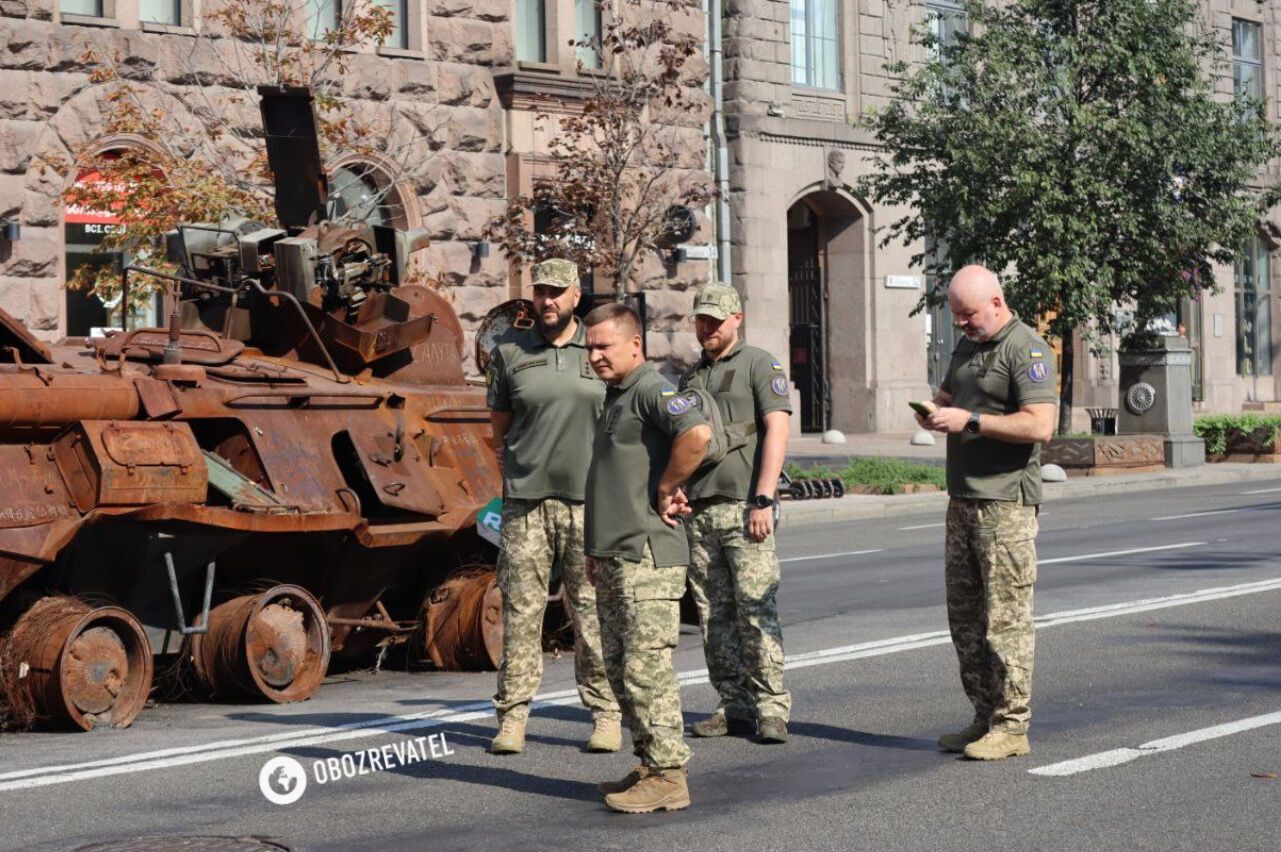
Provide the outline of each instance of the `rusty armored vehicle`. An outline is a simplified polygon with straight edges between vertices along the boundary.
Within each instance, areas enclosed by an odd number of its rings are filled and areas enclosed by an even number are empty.
[[[304,700],[318,687],[333,657],[370,658],[392,644],[413,642],[440,667],[484,667],[501,649],[500,596],[489,572],[466,569],[492,559],[493,550],[477,532],[477,514],[501,492],[501,473],[491,449],[483,390],[464,378],[462,329],[450,305],[430,288],[403,283],[410,254],[426,242],[414,232],[332,222],[309,93],[304,89],[260,89],[269,164],[276,178],[276,226],[240,221],[183,226],[169,236],[167,253],[181,270],[174,276],[123,264],[125,287],[147,276],[166,285],[168,325],[43,344],[10,316],[0,314],[0,712],[19,724],[43,719],[82,729],[130,724],[163,672],[205,697],[283,701]]]

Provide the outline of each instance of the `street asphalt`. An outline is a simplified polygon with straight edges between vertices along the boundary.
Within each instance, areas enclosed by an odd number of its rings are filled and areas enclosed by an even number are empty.
[[[186,704],[150,707],[129,730],[73,734],[35,733],[0,735],[0,848],[62,850],[127,838],[197,836],[270,838],[290,849],[572,850],[651,849],[674,850],[1276,850],[1281,842],[1281,480],[1275,479],[1125,493],[1052,496],[1043,507],[1036,606],[1039,625],[1030,756],[987,765],[938,752],[934,740],[970,721],[946,631],[941,570],[942,510],[935,504],[912,514],[808,525],[789,523],[779,534],[784,579],[779,592],[794,703],[789,744],[765,747],[743,738],[691,741],[691,809],[637,817],[605,810],[593,785],[626,774],[634,758],[581,752],[590,722],[573,694],[572,660],[549,658],[526,754],[499,758],[483,751],[495,727],[487,703],[494,675],[360,672],[331,677],[311,701],[290,706]],[[697,635],[687,628],[676,656],[687,722],[704,717],[714,706]],[[273,805],[259,789],[260,769],[280,755],[296,759],[308,775],[308,787],[294,804]],[[332,780],[328,769],[373,748],[397,757],[397,766]],[[407,762],[407,742],[417,743],[424,759]]]

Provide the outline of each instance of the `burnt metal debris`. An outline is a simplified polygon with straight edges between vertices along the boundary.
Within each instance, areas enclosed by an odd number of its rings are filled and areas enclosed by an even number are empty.
[[[12,317],[0,311],[0,712],[21,725],[43,719],[82,729],[128,725],[147,702],[154,669],[185,668],[187,679],[215,698],[296,701],[311,696],[332,659],[378,659],[387,646],[414,641],[442,665],[488,666],[501,646],[501,619],[495,619],[493,572],[457,569],[492,560],[493,550],[475,533],[476,512],[502,491],[482,389],[464,377],[462,328],[441,294],[405,280],[411,253],[426,244],[423,233],[325,220],[328,195],[306,89],[260,89],[270,163],[276,176],[278,228],[241,220],[180,226],[167,240],[176,275],[124,264],[125,289],[146,277],[166,287],[169,325],[44,344]]]

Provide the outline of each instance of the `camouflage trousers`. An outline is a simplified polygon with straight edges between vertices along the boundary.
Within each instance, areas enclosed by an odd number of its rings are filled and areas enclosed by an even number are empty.
[[[945,558],[946,596],[951,635],[957,653],[963,687],[975,709],[975,719],[998,731],[1026,733],[1030,719],[1030,697],[1034,655],[1033,588],[1037,570],[1035,540],[1038,530],[1037,507],[1014,502],[952,498],[947,512]]]
[[[684,591],[686,576],[685,566],[656,567],[648,544],[640,563],[618,558],[595,558],[595,582],[605,664],[614,693],[618,696],[623,718],[632,733],[633,750],[646,767],[673,768],[685,765],[691,753],[683,738],[683,722],[680,695],[672,658],[679,636],[679,600]]]
[[[691,556],[689,583],[698,609],[710,681],[720,697],[718,708],[729,718],[751,721],[772,717],[789,720],[791,698],[783,683],[783,644],[776,600],[780,574],[773,534],[756,543],[747,533],[748,508],[745,501],[697,502],[687,524]]]
[[[620,718],[620,712],[605,671],[594,587],[586,579],[583,545],[583,504],[553,498],[542,500],[504,499],[500,551],[496,575],[503,594],[504,648],[498,675],[498,689],[493,701],[499,717],[528,718],[530,704],[539,687],[543,671],[542,632],[552,565],[560,563],[575,634],[575,675],[581,700],[594,717]]]

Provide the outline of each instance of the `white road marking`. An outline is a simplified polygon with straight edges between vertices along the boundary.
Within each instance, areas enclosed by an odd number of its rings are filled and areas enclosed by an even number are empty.
[[[840,557],[863,555],[883,552],[884,549],[870,549],[857,551],[821,554],[816,555],[791,557],[780,559],[780,563],[816,560]]]
[[[1119,556],[1187,548],[1205,545],[1208,542],[1187,542],[1175,544],[1097,553],[1047,559],[1038,559],[1038,567],[1043,565],[1091,560]]]
[[[1273,493],[1281,492],[1281,487],[1274,487],[1272,488],[1268,488],[1245,491],[1239,493],[1242,495],[1253,495]]]
[[[1098,753],[1075,759],[1030,769],[1031,774],[1060,777],[1123,764],[1147,756],[1177,749],[1190,745],[1270,725],[1281,724],[1281,711],[1213,726],[1145,743],[1135,748],[1122,748]]]
[[[392,733],[493,718],[493,707],[487,700],[454,707],[296,731],[277,733],[125,755],[80,763],[32,768],[0,773],[0,792],[108,777],[154,769],[167,768],[365,738],[377,734]],[[1163,608],[1176,607],[1244,595],[1281,590],[1281,577],[1271,579],[1160,597],[1047,614],[1035,620],[1038,628],[1121,616]],[[792,655],[786,658],[785,668],[791,670],[885,655],[950,643],[948,631],[933,631]],[[575,704],[579,699],[577,690],[563,690],[536,696],[535,707]],[[679,682],[684,686],[708,682],[705,668],[678,673]],[[288,719],[284,712],[278,718]]]
[[[946,527],[946,522],[941,522],[939,523],[935,523],[900,527],[899,531],[905,531],[926,529],[942,527]]]
[[[1231,514],[1243,511],[1240,509],[1226,509],[1222,510],[1216,510],[1190,513],[1168,516],[1155,517],[1150,519],[1152,521],[1165,521],[1217,515]]]

